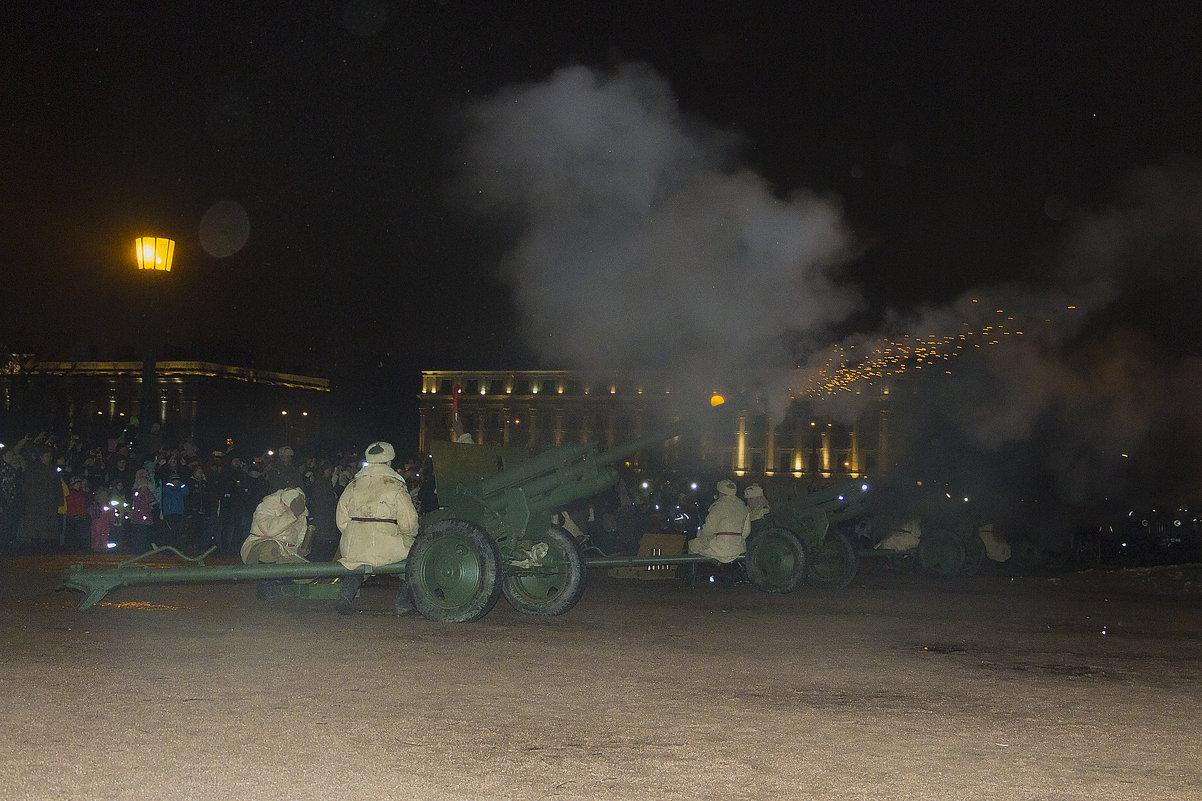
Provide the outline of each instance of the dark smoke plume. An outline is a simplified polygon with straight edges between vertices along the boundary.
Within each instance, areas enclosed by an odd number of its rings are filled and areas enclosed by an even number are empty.
[[[1167,508],[1202,503],[1202,332],[1199,279],[1202,262],[1202,172],[1196,164],[1177,164],[1137,170],[1116,192],[1116,199],[1104,209],[1076,213],[1058,262],[1049,266],[1044,283],[978,288],[949,305],[893,322],[895,332],[917,336],[977,331],[1000,315],[1011,321],[1009,339],[942,362],[922,373],[911,370],[891,382],[892,485],[904,489],[924,480],[980,501],[986,517],[1035,535],[1046,544],[1062,545],[1073,530],[1118,517],[1127,509]]]

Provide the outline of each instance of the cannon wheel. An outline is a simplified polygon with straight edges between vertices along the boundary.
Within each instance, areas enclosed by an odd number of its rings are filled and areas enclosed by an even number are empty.
[[[579,546],[574,538],[565,530],[555,525],[548,529],[544,541],[550,549],[543,561],[546,566],[553,568],[555,572],[532,575],[508,575],[503,578],[502,589],[505,597],[516,610],[529,615],[552,616],[564,614],[578,602],[584,591],[586,570]]]
[[[963,569],[966,557],[965,546],[957,536],[945,530],[937,529],[923,534],[918,547],[919,563],[923,570],[929,574],[941,577],[954,576]]]
[[[794,591],[806,577],[807,558],[803,543],[791,532],[781,528],[771,528],[758,534],[748,542],[748,549],[745,561],[745,568],[749,581],[759,590],[770,593],[788,593]]]
[[[844,589],[851,583],[858,571],[858,554],[846,534],[841,531],[833,531],[828,534],[811,555],[807,578],[808,584],[825,589]]]
[[[496,544],[484,530],[463,520],[447,519],[433,524],[417,537],[407,559],[406,579],[412,591],[414,607],[427,619],[443,622],[475,622],[488,613],[496,603],[501,591],[500,558]]]

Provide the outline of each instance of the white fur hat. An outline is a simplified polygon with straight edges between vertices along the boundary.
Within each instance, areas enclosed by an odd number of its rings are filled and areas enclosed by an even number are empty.
[[[390,462],[395,456],[395,451],[392,445],[386,442],[378,441],[370,444],[365,450],[365,462],[370,463],[383,463]]]

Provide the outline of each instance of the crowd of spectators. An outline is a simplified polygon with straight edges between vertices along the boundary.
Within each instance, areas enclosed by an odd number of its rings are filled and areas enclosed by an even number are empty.
[[[289,445],[254,455],[232,449],[206,450],[190,439],[166,445],[157,423],[142,438],[120,435],[102,441],[85,441],[71,432],[43,432],[0,445],[0,553],[79,553],[115,550],[125,553],[144,553],[152,544],[172,546],[192,556],[214,547],[221,553],[236,554],[249,531],[251,517],[258,503],[271,492],[294,485],[305,491],[310,520],[313,558],[332,559],[339,542],[334,516],[338,496],[362,465],[362,455],[356,452],[313,454],[298,459]],[[416,505],[432,503],[415,459],[396,467],[404,475]]]
[[[107,551],[135,554],[147,552],[151,545],[172,546],[191,556],[212,549],[235,556],[248,535],[254,509],[264,497],[280,489],[298,487],[305,492],[311,532],[310,559],[327,560],[334,557],[339,541],[334,512],[342,491],[363,465],[361,452],[295,454],[290,446],[254,454],[231,449],[204,449],[190,439],[165,444],[158,423],[143,438],[122,433],[102,441],[85,441],[72,432],[44,432],[0,445],[0,553],[77,553]],[[578,500],[555,517],[583,542],[605,553],[636,553],[642,533],[661,532],[696,535],[712,485],[675,476],[623,473],[616,485],[595,498]],[[430,464],[413,458],[393,466],[404,476],[418,512],[437,507]]]

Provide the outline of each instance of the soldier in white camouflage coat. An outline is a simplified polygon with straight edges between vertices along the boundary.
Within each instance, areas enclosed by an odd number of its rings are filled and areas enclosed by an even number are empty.
[[[340,548],[342,557],[339,561],[349,570],[364,565],[379,566],[399,561],[406,558],[418,532],[418,516],[404,480],[390,465],[396,453],[388,442],[374,442],[365,449],[365,464],[343,491],[336,508],[336,523],[342,534]],[[339,614],[353,614],[353,600],[364,578],[360,573],[345,578],[336,605]],[[406,582],[402,581],[394,611],[398,616],[412,613]]]

